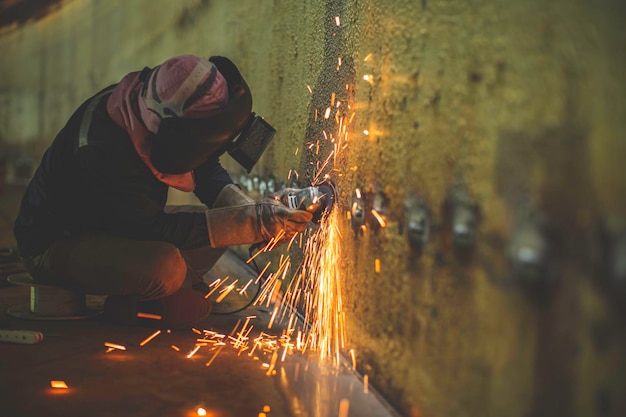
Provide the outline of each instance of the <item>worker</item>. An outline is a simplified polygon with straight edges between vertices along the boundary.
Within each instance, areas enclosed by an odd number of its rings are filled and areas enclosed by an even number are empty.
[[[259,158],[274,132],[270,125],[252,112],[252,98],[250,90],[235,64],[226,57],[204,58],[192,55],[172,57],[158,66],[127,74],[120,82],[102,90],[79,107],[60,131],[44,155],[24,195],[14,227],[15,238],[25,266],[37,283],[56,285],[95,295],[107,295],[104,307],[105,317],[116,323],[138,324],[137,313],[143,312],[162,316],[161,326],[181,328],[195,324],[209,315],[211,306],[205,295],[208,289],[202,278],[229,246],[266,242],[284,230],[282,243],[304,229],[313,216],[305,210],[290,209],[270,196],[256,202],[242,192],[219,162],[219,157],[227,151],[249,171]],[[203,206],[166,206],[169,187],[195,194]],[[250,137],[257,142],[245,146]]]

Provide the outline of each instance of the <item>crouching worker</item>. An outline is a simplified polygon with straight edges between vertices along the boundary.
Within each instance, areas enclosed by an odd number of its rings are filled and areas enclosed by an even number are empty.
[[[205,296],[207,287],[202,278],[229,246],[268,241],[281,230],[285,231],[285,240],[304,229],[311,216],[309,212],[290,209],[271,198],[253,201],[236,186],[219,162],[220,155],[227,151],[250,172],[275,131],[253,112],[251,92],[236,66],[225,57],[203,58],[186,55],[171,58],[155,68],[128,74],[118,83],[98,93],[79,107],[49,147],[24,195],[14,229],[19,251],[35,282],[59,285],[95,295],[106,295],[105,316],[114,322],[134,324],[137,311],[162,315],[161,326],[184,328],[208,317],[211,307]],[[168,187],[194,193],[205,206],[166,207]]]

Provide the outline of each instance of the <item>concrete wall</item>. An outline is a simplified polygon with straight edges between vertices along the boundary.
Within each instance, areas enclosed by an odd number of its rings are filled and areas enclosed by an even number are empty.
[[[626,179],[622,167],[626,151],[626,31],[623,26],[626,10],[619,0],[585,2],[577,0],[441,1],[378,0],[292,1],[68,1],[44,18],[0,34],[0,150],[11,158],[28,153],[37,158],[77,104],[96,90],[145,65],[155,65],[173,54],[225,54],[237,61],[253,90],[256,111],[267,116],[280,133],[252,175],[286,182],[290,169],[298,170],[302,184],[314,174],[314,163],[328,154],[332,146],[323,140],[317,156],[315,142],[337,127],[333,121],[320,118],[335,92],[347,116],[355,115],[347,129],[348,145],[329,165],[331,176],[339,188],[341,271],[349,346],[356,349],[358,368],[404,414],[414,416],[620,416],[626,414],[624,287],[626,279]],[[477,218],[475,245],[463,246],[455,238],[454,208],[467,207]],[[431,227],[425,244],[410,245],[410,237],[421,238],[406,206],[415,199],[426,208]],[[355,230],[343,214],[351,208],[356,187],[365,194],[367,231]],[[369,211],[373,204],[385,215],[387,226],[379,230]],[[225,161],[237,178],[241,172],[234,163]]]

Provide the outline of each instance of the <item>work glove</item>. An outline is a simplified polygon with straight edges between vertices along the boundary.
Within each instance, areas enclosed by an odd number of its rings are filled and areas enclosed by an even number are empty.
[[[230,184],[225,187],[222,190],[218,195],[212,207],[213,208],[219,208],[242,205],[256,202],[242,191],[236,184]]]
[[[284,230],[279,243],[283,243],[305,229],[308,222],[312,220],[312,214],[306,211],[290,209],[271,197],[255,202],[244,194],[245,198],[236,194],[238,192],[231,187],[228,191],[223,190],[217,198],[213,208],[206,211],[207,227],[211,246],[215,248],[238,245],[268,242]],[[235,205],[225,206],[220,206],[226,203],[232,203]]]

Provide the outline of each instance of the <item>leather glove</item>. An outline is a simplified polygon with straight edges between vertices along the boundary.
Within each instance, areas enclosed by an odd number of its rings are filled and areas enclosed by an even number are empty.
[[[242,191],[236,184],[230,184],[225,187],[222,190],[218,195],[212,207],[213,208],[218,208],[241,205],[252,203],[256,202]]]
[[[210,243],[213,248],[256,243],[269,241],[283,229],[285,233],[282,242],[305,229],[308,222],[312,220],[312,214],[306,211],[290,209],[272,198],[266,198],[258,202],[240,200],[239,204],[232,206],[211,209],[206,211],[207,225]],[[221,192],[216,202],[221,201]]]

